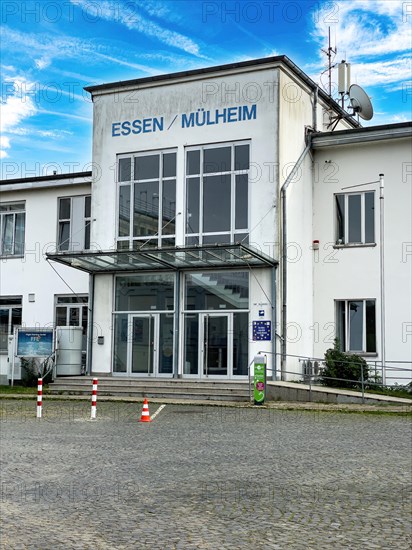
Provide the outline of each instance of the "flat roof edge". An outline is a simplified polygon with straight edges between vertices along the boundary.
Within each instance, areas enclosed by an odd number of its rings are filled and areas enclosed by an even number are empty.
[[[86,172],[80,172],[60,174],[56,174],[43,176],[39,176],[24,178],[20,178],[8,179],[0,180],[0,186],[15,184],[23,184],[27,183],[40,182],[44,181],[47,182],[55,180],[71,179],[82,178],[92,178],[92,171],[88,171]]]

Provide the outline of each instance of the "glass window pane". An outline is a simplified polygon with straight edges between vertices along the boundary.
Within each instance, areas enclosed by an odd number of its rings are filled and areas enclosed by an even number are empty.
[[[230,233],[222,233],[224,234],[212,235],[203,235],[203,236],[202,240],[203,244],[228,244],[232,241]]]
[[[367,300],[366,303],[366,352],[376,352],[376,323],[375,300]]]
[[[173,348],[174,320],[172,314],[161,314],[160,317],[159,342],[159,374],[173,374]]]
[[[70,240],[70,222],[60,222],[59,225],[59,232],[58,249],[61,251],[69,250]]]
[[[248,313],[234,313],[233,318],[233,374],[236,376],[248,376],[248,350],[249,336],[248,332],[249,326],[249,317]]]
[[[198,360],[199,338],[199,320],[197,314],[185,314],[185,339],[184,362],[183,371],[184,369],[184,374],[198,374]]]
[[[375,243],[374,224],[374,192],[365,193],[365,243]]]
[[[169,274],[149,275],[142,275],[124,276],[116,278],[116,311],[122,311],[174,310],[174,274]]]
[[[85,225],[84,247],[86,250],[90,249],[90,231],[91,227],[90,225],[90,221],[87,221]]]
[[[3,217],[3,235],[2,250],[2,254],[7,255],[13,254],[13,244],[14,222],[14,214],[8,214]]]
[[[119,186],[119,231],[118,235],[121,237],[130,235],[130,185]]]
[[[231,175],[223,175],[221,176],[210,176],[204,178],[203,199],[203,232],[209,232],[230,231],[231,213]]]
[[[22,299],[20,298],[8,297],[6,298],[0,298],[0,305],[4,306],[17,305],[21,305],[22,303]]]
[[[348,303],[349,327],[349,351],[363,351],[363,308],[364,304],[363,301],[352,301]]]
[[[69,326],[80,326],[80,308],[78,307],[73,307],[69,308]]]
[[[348,195],[348,211],[349,233],[348,238],[350,243],[361,243],[361,195]]]
[[[127,182],[131,181],[131,158],[123,158],[119,159],[119,164],[118,168],[119,170],[118,181],[121,182]]]
[[[23,255],[24,251],[25,224],[25,213],[17,213],[15,216],[15,247],[14,254],[19,255]]]
[[[213,173],[229,171],[231,170],[231,147],[218,147],[220,148],[206,149],[204,150],[203,169],[203,173]]]
[[[13,330],[16,327],[21,326],[22,322],[22,308],[12,308],[12,311],[11,326]]]
[[[67,308],[62,306],[58,307],[56,307],[56,326],[67,326]]]
[[[200,178],[188,178],[187,181],[187,211],[186,218],[187,230],[186,228],[187,233],[199,233],[199,211],[200,189]]]
[[[199,310],[240,309],[248,309],[249,305],[249,278],[247,272],[205,272],[193,273],[186,276],[186,301],[185,305],[186,309]]]
[[[114,348],[113,371],[125,373],[127,370],[127,345],[131,332],[131,328],[128,324],[128,314],[121,314],[119,315],[115,315],[114,326]]]
[[[248,170],[249,168],[249,145],[241,145],[235,147],[235,170]]]
[[[200,153],[199,149],[194,151],[188,151],[187,154],[187,162],[186,171],[187,175],[196,175],[200,174]]]
[[[59,219],[62,220],[68,220],[70,219],[71,211],[71,199],[69,198],[64,198],[59,200]]]
[[[146,236],[158,234],[159,196],[159,181],[150,181],[152,182],[138,183],[135,184],[134,206],[134,215],[133,236]]]
[[[248,226],[248,175],[237,175],[236,178],[235,205],[235,229],[246,229]]]
[[[163,217],[162,220],[162,234],[164,235],[175,234],[175,226],[176,204],[176,181],[174,180],[163,181],[162,213]]]
[[[0,309],[0,351],[7,351],[8,347],[8,343],[9,321],[9,309]]]
[[[345,308],[346,304],[345,301],[336,301],[337,312],[336,317],[337,321],[337,325],[336,336],[339,341],[339,349],[342,351],[346,351],[346,313]]]
[[[159,153],[154,155],[150,155],[135,157],[135,167],[134,178],[135,180],[150,179],[159,179]]]
[[[85,199],[85,210],[84,217],[86,218],[90,218],[91,216],[91,196],[86,196]]]
[[[341,194],[335,196],[336,206],[336,244],[345,244],[345,196]]]
[[[176,175],[176,153],[168,153],[163,155],[163,177],[175,177]]]

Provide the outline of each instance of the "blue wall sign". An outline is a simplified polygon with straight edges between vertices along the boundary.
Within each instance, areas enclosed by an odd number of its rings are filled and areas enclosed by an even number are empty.
[[[17,340],[17,356],[28,357],[47,357],[53,353],[53,330],[18,329]]]
[[[271,321],[258,321],[253,321],[252,323],[253,341],[271,341]]]

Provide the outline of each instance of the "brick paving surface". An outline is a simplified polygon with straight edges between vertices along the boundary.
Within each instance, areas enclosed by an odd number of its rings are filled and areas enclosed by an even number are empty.
[[[7,549],[181,549],[352,549],[407,549],[411,547],[411,483],[412,472],[410,415],[347,414],[336,412],[247,408],[220,408],[201,405],[167,405],[150,425],[139,423],[141,404],[98,401],[97,421],[90,421],[90,403],[78,401],[44,402],[44,418],[35,419],[35,403],[25,400],[3,400],[1,412],[1,547]],[[149,409],[152,415],[159,405],[152,403]]]

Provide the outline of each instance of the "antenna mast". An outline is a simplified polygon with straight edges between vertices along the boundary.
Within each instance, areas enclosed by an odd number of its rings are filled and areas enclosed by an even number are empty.
[[[334,66],[332,63],[332,55],[336,55],[337,51],[336,44],[335,45],[335,49],[332,48],[331,43],[331,38],[330,27],[328,27],[328,49],[326,50],[322,49],[321,51],[325,53],[328,58],[328,91],[330,98],[332,95],[332,69]]]

